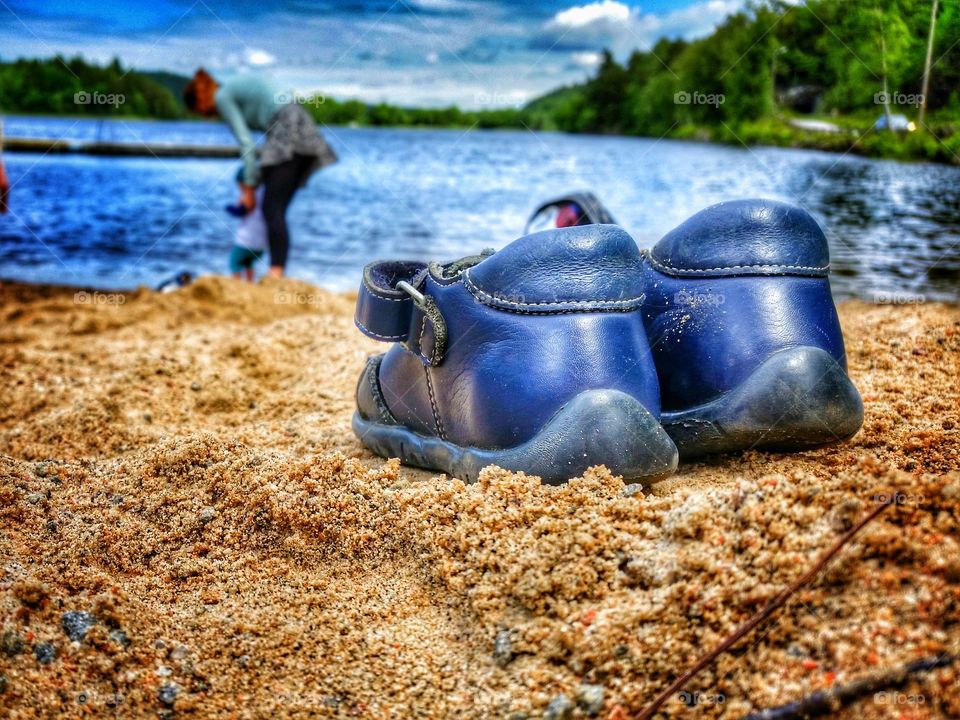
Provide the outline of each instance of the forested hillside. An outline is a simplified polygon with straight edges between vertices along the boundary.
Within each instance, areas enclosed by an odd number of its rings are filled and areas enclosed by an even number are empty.
[[[593,79],[583,85],[569,88],[532,103],[526,110],[530,125],[574,132],[624,133],[652,136],[690,136],[729,141],[757,142],[849,146],[849,134],[868,134],[879,115],[902,114],[919,124],[925,62],[934,0],[809,0],[803,4],[770,0],[730,17],[708,37],[692,42],[663,39],[647,52],[636,52],[621,65],[608,52]],[[951,161],[960,148],[952,121],[960,116],[960,2],[939,2],[935,21],[926,119],[908,139],[894,140],[885,132],[862,138],[859,149],[874,154],[896,154]],[[833,137],[805,137],[785,121],[811,113],[822,118],[834,118],[838,126]]]
[[[6,113],[133,116],[138,117],[175,118],[184,115],[181,106],[168,88],[138,72],[123,68],[118,59],[104,67],[91,64],[80,58],[69,59],[56,57],[45,60],[25,59],[0,63],[0,109]]]

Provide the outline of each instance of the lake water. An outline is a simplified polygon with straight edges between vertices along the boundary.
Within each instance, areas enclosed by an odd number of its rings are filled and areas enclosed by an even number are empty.
[[[501,247],[519,235],[530,212],[540,201],[574,189],[592,189],[644,248],[696,211],[721,200],[761,196],[801,204],[820,221],[831,243],[835,295],[885,301],[960,300],[960,168],[870,160],[817,152],[761,148],[748,149],[664,140],[566,135],[553,133],[329,128],[324,131],[342,161],[318,174],[297,197],[288,215],[293,234],[289,273],[333,289],[355,289],[363,265],[376,258],[452,259],[488,247]],[[0,216],[0,278],[117,288],[151,285],[182,269],[200,273],[224,273],[236,223],[222,209],[236,198],[236,160],[115,158],[7,153],[5,157],[12,185],[11,215]],[[11,117],[4,122],[7,136],[210,144],[231,143],[226,127],[217,123],[108,121]]]

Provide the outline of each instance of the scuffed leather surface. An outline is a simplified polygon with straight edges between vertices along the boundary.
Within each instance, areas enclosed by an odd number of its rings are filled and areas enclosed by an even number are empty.
[[[704,209],[664,236],[650,253],[651,261],[661,272],[678,275],[795,275],[826,276],[829,264],[829,251],[823,232],[810,214],[800,208],[772,200],[752,199],[721,203]]]
[[[465,272],[477,299],[493,306],[520,311],[554,311],[560,305],[570,309],[609,308],[634,309],[642,300],[641,255],[633,239],[620,227],[613,225],[591,225],[549,230],[532,234],[519,239]]]
[[[591,226],[548,231],[523,238],[452,279],[428,274],[421,290],[435,300],[447,325],[446,351],[440,364],[426,368],[418,355],[398,343],[387,352],[380,367],[380,387],[388,408],[398,422],[421,434],[437,435],[457,445],[488,449],[510,448],[530,440],[567,403],[586,390],[618,390],[635,398],[655,417],[660,417],[659,388],[639,308],[643,293],[642,257],[629,235],[615,226]],[[481,284],[484,292],[512,301],[505,307],[492,305],[476,293]],[[468,272],[476,285],[468,289]]]
[[[438,434],[432,406],[437,407],[443,438],[457,444],[483,448],[506,448],[529,440],[569,400],[588,389],[616,389],[636,397],[654,416],[659,417],[659,391],[653,364],[639,312],[591,312],[524,315],[492,308],[479,302],[460,282],[443,287],[430,277],[425,288],[435,298],[446,318],[449,334],[447,354],[439,366],[426,369],[418,357],[400,346],[393,347],[382,361],[380,376],[381,387],[390,411],[399,422],[420,432]]]
[[[678,278],[665,275],[647,265],[645,269],[647,300],[644,311],[644,321],[660,380],[662,403],[664,412],[681,410],[703,404],[731,390],[743,381],[773,353],[788,347],[810,346],[824,349],[845,368],[844,343],[827,278],[796,277],[738,277]]]

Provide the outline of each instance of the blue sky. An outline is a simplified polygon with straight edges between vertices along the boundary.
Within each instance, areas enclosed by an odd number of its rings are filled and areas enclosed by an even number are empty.
[[[188,74],[200,64],[220,76],[253,70],[270,74],[285,90],[414,106],[457,105],[466,108],[517,105],[556,87],[583,79],[595,69],[601,49],[608,48],[623,59],[635,48],[646,49],[661,36],[693,38],[708,34],[717,23],[743,6],[745,0],[587,0],[512,2],[508,0],[252,0],[151,0],[0,0],[0,58],[81,54],[90,60],[106,61],[117,55],[126,64],[141,69],[165,69]]]

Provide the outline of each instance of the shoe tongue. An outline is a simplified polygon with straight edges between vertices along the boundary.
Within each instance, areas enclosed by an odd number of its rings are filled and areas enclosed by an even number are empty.
[[[643,293],[641,255],[633,239],[618,225],[588,225],[540,232],[520,238],[466,271],[470,282],[485,293],[499,296],[523,298],[523,304],[593,301],[614,301],[640,297]]]

